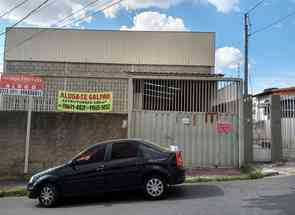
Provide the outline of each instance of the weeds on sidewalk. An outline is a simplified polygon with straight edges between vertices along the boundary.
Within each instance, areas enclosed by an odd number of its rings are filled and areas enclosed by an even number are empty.
[[[0,190],[0,197],[6,197],[19,196],[23,196],[27,195],[27,192],[25,188],[23,187],[11,187],[13,188],[1,189]]]
[[[264,177],[261,171],[252,167],[244,167],[242,168],[241,169],[241,175],[235,176],[203,176],[187,177],[185,183],[197,183],[204,182],[223,181],[227,181],[246,180],[250,180],[259,179]]]

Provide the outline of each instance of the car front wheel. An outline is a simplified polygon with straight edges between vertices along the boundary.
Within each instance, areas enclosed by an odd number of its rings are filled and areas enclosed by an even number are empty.
[[[145,196],[152,200],[156,200],[161,199],[165,196],[167,190],[167,186],[166,181],[161,177],[156,175],[148,177],[145,181],[144,188],[144,190]]]
[[[57,188],[53,185],[51,184],[47,184],[43,186],[42,186],[40,190],[39,196],[38,197],[40,205],[44,207],[51,207],[57,204],[59,195]]]

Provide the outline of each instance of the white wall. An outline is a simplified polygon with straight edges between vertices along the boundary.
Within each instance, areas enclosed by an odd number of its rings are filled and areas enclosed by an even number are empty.
[[[46,29],[34,28],[14,28],[7,33],[5,47],[5,60],[24,61],[44,61],[65,62],[100,63],[127,64],[142,64],[165,65],[176,65],[203,66],[214,67],[215,57],[215,33],[179,32],[157,32],[111,31],[77,30]]]

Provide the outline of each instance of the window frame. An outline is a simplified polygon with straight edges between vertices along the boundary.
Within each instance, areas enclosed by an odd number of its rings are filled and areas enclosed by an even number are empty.
[[[76,162],[76,165],[82,166],[83,165],[88,165],[98,163],[106,162],[107,156],[107,147],[108,149],[107,145],[109,144],[97,144],[93,146],[91,146],[87,148],[82,151],[72,159],[72,160]],[[105,147],[104,152],[104,157],[102,161],[98,162],[81,162],[77,160],[79,157],[88,151],[93,149],[97,147],[101,147],[101,146]]]
[[[140,153],[140,146],[139,148],[140,143],[136,141],[130,140],[124,140],[120,141],[112,142],[112,143],[107,145],[107,157],[106,161],[108,162],[123,161],[121,160],[135,159],[142,158],[142,157]],[[115,144],[119,144],[124,143],[124,142],[136,144],[137,146],[137,155],[135,157],[131,157],[118,159],[112,159],[112,153],[113,145]]]

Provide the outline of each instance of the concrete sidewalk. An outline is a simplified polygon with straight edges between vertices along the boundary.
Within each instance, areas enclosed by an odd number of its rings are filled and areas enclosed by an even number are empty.
[[[11,189],[9,188],[18,187],[25,187],[27,183],[27,180],[19,178],[15,178],[9,179],[8,178],[2,179],[0,177],[0,190]]]
[[[190,169],[186,170],[186,175],[190,177],[195,177],[201,176],[199,177],[214,176],[237,176],[241,175],[241,173],[240,169],[230,168],[193,168],[195,169]]]
[[[262,171],[262,173],[269,174],[269,176],[278,175],[284,176],[288,176],[295,175],[295,161],[289,161],[287,162],[283,162],[264,164],[254,164],[254,166],[261,169]]]

